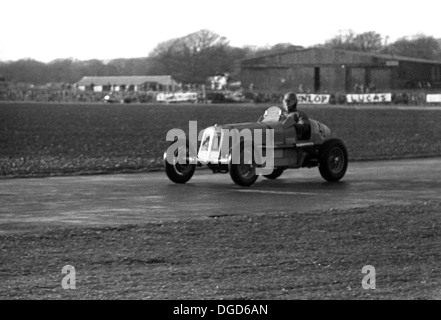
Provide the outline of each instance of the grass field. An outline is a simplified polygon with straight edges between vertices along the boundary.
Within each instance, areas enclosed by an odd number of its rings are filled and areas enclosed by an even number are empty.
[[[366,208],[303,213],[293,212],[187,220],[172,222],[92,228],[77,227],[35,230],[25,233],[0,235],[0,299],[213,299],[441,299],[441,253],[439,246],[441,242],[441,229],[439,216],[441,202],[417,202],[412,205],[373,206]],[[63,290],[61,268],[68,264],[75,266],[77,274],[76,290]],[[376,289],[367,290],[362,288],[362,279],[367,275],[361,271],[364,265],[374,266],[376,274]]]
[[[268,105],[195,105],[85,104],[51,104],[21,103],[7,104],[0,104],[0,177],[20,176],[112,172],[145,171],[161,167],[162,154],[167,145],[166,134],[171,128],[179,128],[186,131],[190,120],[198,120],[198,130],[214,124],[255,121]],[[383,159],[404,157],[441,155],[441,128],[438,124],[441,112],[436,110],[346,109],[329,106],[305,108],[310,117],[321,121],[329,126],[337,136],[344,140],[348,147],[350,159]]]

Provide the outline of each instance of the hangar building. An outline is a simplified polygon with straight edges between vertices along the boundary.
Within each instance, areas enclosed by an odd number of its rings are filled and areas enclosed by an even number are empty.
[[[378,91],[420,88],[441,88],[441,61],[436,61],[384,54],[365,53],[361,52],[318,48],[311,48],[302,50],[292,50],[280,53],[266,55],[242,60],[240,65],[242,85],[260,92],[273,92],[300,91],[315,93],[355,92],[356,86],[369,87]]]
[[[174,91],[178,84],[174,81],[170,75],[161,75],[157,76],[101,76],[103,77],[95,76],[86,76],[76,83],[76,86],[81,90],[88,90],[97,92],[124,91],[146,91],[150,90],[157,91]]]

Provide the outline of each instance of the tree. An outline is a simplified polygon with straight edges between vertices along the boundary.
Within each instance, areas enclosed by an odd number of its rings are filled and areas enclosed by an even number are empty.
[[[54,60],[45,65],[46,70],[47,82],[54,82],[73,83],[78,81],[81,77],[80,62],[74,59],[70,58],[71,59],[60,59]]]
[[[382,39],[381,35],[373,31],[368,31],[370,32],[366,32],[356,35],[353,41],[355,46],[356,50],[364,52],[379,52],[382,48]]]
[[[410,37],[404,37],[400,38],[396,41],[384,48],[383,52],[385,53],[425,59],[441,59],[441,49],[440,42],[433,37],[422,34],[418,34]]]
[[[125,76],[129,75],[132,76],[145,75],[149,74],[150,69],[149,68],[150,64],[150,60],[147,58],[135,58],[125,59],[119,58],[121,59],[115,59],[108,62],[106,66],[107,68],[107,72],[109,75],[120,76]]]
[[[382,39],[381,35],[373,31],[365,32],[360,34],[356,34],[351,30],[343,30],[345,31],[340,31],[338,35],[331,39],[326,41],[325,44],[321,46],[326,48],[348,50],[366,52],[379,52],[382,48]]]
[[[348,29],[350,30],[340,30],[338,34],[335,37],[328,40],[322,45],[318,45],[319,47],[323,47],[333,49],[351,50],[355,50],[354,40],[355,38],[355,34],[352,30]]]
[[[31,59],[22,59],[16,61],[5,63],[0,66],[1,67],[0,72],[4,77],[8,81],[21,82],[25,82],[37,84],[42,84],[46,83],[49,78],[46,73],[46,66],[44,63]]]
[[[224,68],[229,68],[228,59],[229,46],[226,38],[220,36],[208,30],[201,30],[181,38],[174,39],[158,44],[149,57],[153,58],[154,62],[153,71],[156,73],[169,74],[173,76],[177,81],[187,83],[202,83],[206,81],[207,77],[211,76],[217,72],[229,72]]]

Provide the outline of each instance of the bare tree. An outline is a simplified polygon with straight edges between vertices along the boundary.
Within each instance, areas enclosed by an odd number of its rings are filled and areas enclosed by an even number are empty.
[[[440,42],[431,36],[427,36],[423,34],[418,34],[413,36],[400,38],[396,41],[384,48],[383,52],[386,53],[399,55],[418,58],[431,59],[441,59],[441,49]]]
[[[201,30],[181,38],[169,40],[158,45],[149,56],[153,58],[155,66],[153,68],[156,73],[160,70],[164,73],[171,74],[178,81],[186,83],[200,83],[205,82],[208,76],[220,71],[227,71],[223,68],[228,68],[227,59],[229,50],[228,41],[223,37],[208,30]]]
[[[355,51],[370,52],[379,52],[382,48],[382,39],[381,35],[373,31],[365,32],[360,34],[356,34],[351,30],[344,30],[340,31],[338,35],[331,39],[326,41],[322,47],[336,49],[351,50]]]
[[[381,35],[373,31],[368,31],[370,32],[366,32],[356,35],[353,41],[354,43],[355,48],[359,51],[366,52],[379,52],[382,48],[382,39]]]

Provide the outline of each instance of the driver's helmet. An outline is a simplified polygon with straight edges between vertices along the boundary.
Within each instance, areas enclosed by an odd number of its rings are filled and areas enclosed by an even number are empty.
[[[287,111],[289,112],[290,107],[295,109],[297,106],[298,101],[297,96],[294,92],[289,92],[285,94],[283,98],[283,108]]]

